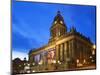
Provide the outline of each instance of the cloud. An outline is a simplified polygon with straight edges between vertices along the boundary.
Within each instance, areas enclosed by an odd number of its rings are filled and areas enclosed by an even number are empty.
[[[38,33],[40,32],[37,32],[37,29],[33,29],[35,28],[33,26],[29,26],[26,21],[22,20],[19,16],[19,18],[14,16],[13,14],[12,28],[12,47],[15,48],[21,48],[22,49],[23,47],[23,51],[25,49],[37,48],[45,44],[47,42],[43,41],[44,36],[43,38],[44,35],[41,34],[43,32]],[[40,34],[41,35],[41,39],[40,36]]]
[[[44,43],[42,39],[41,41],[41,37],[40,39],[39,34],[34,31],[33,30],[31,26],[31,29],[29,25],[27,25],[27,23],[19,18],[18,18],[14,16],[13,15],[12,29],[12,46],[15,51],[16,47],[18,49],[22,49],[23,52],[25,52],[25,49],[27,51],[31,49],[32,48],[36,48],[42,46]]]
[[[23,35],[16,33],[12,33],[13,37],[12,38],[12,48],[15,50],[26,52],[30,51],[29,50],[33,48],[38,48],[36,47],[40,46],[40,44],[38,40],[33,38],[31,39],[23,36]]]
[[[12,59],[19,58],[22,60],[24,59],[25,56],[28,61],[28,54],[26,53],[14,50],[12,52]]]

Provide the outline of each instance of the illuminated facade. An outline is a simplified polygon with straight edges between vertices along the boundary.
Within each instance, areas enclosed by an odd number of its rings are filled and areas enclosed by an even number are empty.
[[[67,25],[66,25],[62,16],[60,12],[61,11],[58,11],[56,16],[55,17],[52,25],[50,29],[50,38],[48,44],[35,50],[31,50],[29,53],[29,61],[31,65],[31,67],[30,65],[31,70],[38,72],[47,71],[52,71],[65,70],[74,69],[78,67],[91,64],[90,59],[91,54],[92,56],[93,44],[90,40],[90,39],[86,37],[78,32],[77,31],[75,28],[76,27],[71,27],[70,31],[67,30]]]

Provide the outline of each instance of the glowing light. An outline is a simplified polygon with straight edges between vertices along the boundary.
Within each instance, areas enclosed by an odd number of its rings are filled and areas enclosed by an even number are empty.
[[[92,58],[92,56],[89,57]]]
[[[93,49],[96,49],[96,45],[93,45]]]
[[[93,45],[92,55],[96,55],[95,54],[96,45]]]
[[[54,61],[53,59],[53,63],[56,63],[55,59]]]
[[[40,65],[42,63],[39,62],[38,64]]]
[[[30,73],[30,71],[27,71],[27,73]]]
[[[58,63],[60,62],[59,60]]]
[[[86,60],[84,58],[83,63],[86,63]]]
[[[95,55],[95,51],[93,49],[92,54],[93,55]]]
[[[58,61],[59,64],[62,64],[60,63],[62,62]]]
[[[79,63],[79,59],[77,59],[76,62]]]
[[[35,65],[35,63],[32,64]]]
[[[83,64],[79,63],[78,66],[83,66]]]
[[[41,62],[37,63],[40,65],[43,63]]]
[[[56,21],[53,23],[56,24],[58,22]]]
[[[39,60],[41,61],[37,64],[41,65],[43,62],[43,60]]]
[[[31,68],[29,66],[24,66],[26,67],[23,69],[27,70]]]
[[[31,71],[34,72],[35,72],[35,70]]]

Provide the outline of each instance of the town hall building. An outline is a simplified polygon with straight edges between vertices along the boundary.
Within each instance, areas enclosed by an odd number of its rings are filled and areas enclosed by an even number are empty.
[[[78,32],[74,26],[73,25],[69,31],[68,32],[68,28],[60,11],[58,11],[56,16],[55,16],[52,24],[50,28],[50,38],[48,42],[49,43],[41,47],[34,50],[34,49],[30,51],[28,55],[29,55],[29,57],[30,69],[37,72],[53,71],[66,70],[70,70],[74,69],[78,67],[89,65],[91,63],[90,60],[90,56],[92,55],[93,45],[93,44],[90,39],[79,32]]]

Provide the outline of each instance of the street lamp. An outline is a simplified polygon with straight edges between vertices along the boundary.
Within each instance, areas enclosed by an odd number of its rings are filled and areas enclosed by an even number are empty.
[[[51,61],[55,64],[56,62],[56,60]]]
[[[58,64],[62,64],[61,63],[58,59]]]

